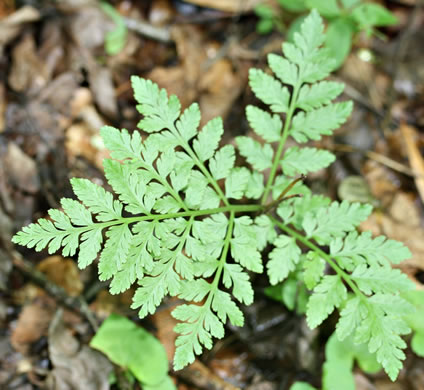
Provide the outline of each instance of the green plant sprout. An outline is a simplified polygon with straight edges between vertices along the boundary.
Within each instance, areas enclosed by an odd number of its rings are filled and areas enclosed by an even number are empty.
[[[213,338],[224,338],[226,320],[237,326],[243,326],[243,314],[235,300],[247,306],[253,302],[254,296],[249,274],[267,272],[272,285],[282,282],[300,265],[306,286],[311,291],[306,308],[307,322],[311,328],[317,327],[337,308],[342,308],[335,332],[340,341],[352,335],[355,344],[366,344],[393,381],[401,368],[406,344],[400,336],[411,331],[402,317],[413,310],[413,306],[400,296],[401,291],[414,289],[414,285],[400,270],[391,268],[391,262],[397,264],[412,255],[403,244],[383,237],[372,238],[370,233],[357,233],[355,228],[371,214],[372,206],[365,204],[332,201],[324,196],[312,194],[301,180],[290,186],[295,177],[327,167],[335,160],[335,156],[326,150],[301,146],[285,147],[289,136],[300,144],[332,134],[350,115],[353,106],[351,101],[332,102],[343,92],[344,84],[324,80],[335,66],[327,48],[321,48],[325,41],[324,26],[317,11],[313,10],[294,36],[294,43],[283,43],[284,57],[270,53],[268,63],[276,78],[258,69],[250,69],[249,82],[255,96],[271,109],[271,113],[255,106],[247,106],[246,115],[251,127],[262,142],[244,135],[236,138],[238,152],[251,168],[235,165],[236,149],[230,143],[219,148],[224,126],[220,118],[211,119],[199,132],[200,112],[196,103],[181,112],[180,101],[150,81],[134,76],[132,82],[138,110],[143,116],[137,127],[149,135],[143,139],[137,130],[132,133],[106,126],[101,129],[104,144],[111,152],[111,159],[104,159],[105,176],[118,197],[86,179],[72,178],[71,183],[78,200],[61,199],[62,210],[49,210],[49,219],[42,219],[25,227],[13,237],[13,242],[38,250],[47,248],[50,254],[62,248],[62,256],[74,256],[78,250],[78,266],[84,269],[98,257],[99,280],[110,280],[110,293],[119,294],[138,282],[132,306],[139,309],[140,318],[154,313],[167,294],[188,302],[174,308],[172,315],[181,322],[174,328],[178,335],[173,365],[177,370],[193,362],[196,356],[213,346]],[[263,259],[262,252],[270,246],[269,259]],[[283,200],[277,205],[273,203],[284,192]]]
[[[129,378],[134,378],[138,380],[144,389],[153,390],[175,390],[176,388],[168,374],[168,361],[165,349],[158,339],[157,339],[144,329],[138,326],[132,321],[116,314],[112,314],[104,321],[90,342],[90,346],[104,353],[114,363],[127,370]],[[148,353],[140,353],[140,351],[148,351]]]
[[[331,50],[331,54],[335,61],[335,69],[341,66],[346,58],[350,51],[355,34],[362,31],[369,35],[374,34],[382,36],[375,28],[393,25],[397,23],[397,17],[383,6],[377,3],[360,0],[278,0],[279,5],[284,9],[292,13],[302,13],[291,24],[287,31],[288,39],[292,39],[294,32],[298,31],[305,16],[304,12],[308,12],[312,9],[317,9],[320,14],[328,21],[328,28],[326,34],[326,38],[324,45]],[[264,34],[268,33],[275,29],[282,31],[286,30],[284,24],[280,16],[273,9],[265,3],[259,5],[255,8],[255,12],[259,19],[257,26],[257,32]]]

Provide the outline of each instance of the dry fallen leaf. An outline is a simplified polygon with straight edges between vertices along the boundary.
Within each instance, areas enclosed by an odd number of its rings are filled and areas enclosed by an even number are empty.
[[[63,314],[62,310],[58,310],[55,315],[49,327],[48,333],[49,351],[50,358],[54,367],[48,380],[47,388],[53,390],[108,390],[110,387],[109,380],[109,376],[113,369],[112,365],[105,356],[85,345],[81,346],[78,341],[65,326],[62,318]]]
[[[424,160],[419,149],[415,140],[416,130],[412,127],[402,123],[400,128],[405,141],[410,164],[412,169],[417,175],[415,178],[415,183],[417,187],[418,192],[420,195],[422,202],[424,202]]]
[[[12,40],[17,37],[23,28],[27,23],[34,22],[40,19],[40,12],[36,8],[29,6],[24,6],[19,9],[15,12],[4,19],[0,21],[0,56],[2,56],[4,46],[8,44]]]
[[[16,326],[12,331],[11,338],[11,343],[15,349],[23,354],[28,353],[31,345],[43,336],[47,335],[48,327],[54,312],[55,302],[46,296],[41,296],[33,302],[24,307],[19,316]]]
[[[221,59],[214,63],[202,77],[200,81],[201,94],[199,103],[202,114],[202,122],[203,124],[215,117],[219,116],[225,119],[237,98],[240,94],[243,84],[243,76],[233,70],[232,65],[227,59]]]
[[[36,164],[34,160],[28,156],[14,143],[10,142],[8,146],[8,149],[3,161],[7,174],[7,178],[11,185],[18,188],[20,190],[33,194],[37,193],[40,189],[40,181]]]
[[[48,73],[44,62],[39,57],[36,51],[36,47],[35,38],[30,34],[26,34],[17,45],[14,46],[12,54],[13,63],[11,67],[11,71],[8,78],[8,82],[12,89],[18,92],[24,92],[28,94],[32,94],[41,90],[48,83]]]
[[[57,285],[61,287],[71,296],[79,296],[83,289],[83,285],[80,279],[78,267],[73,259],[64,258],[61,256],[57,255],[48,257],[43,260],[37,265],[37,269],[41,272],[45,274],[47,278]]]

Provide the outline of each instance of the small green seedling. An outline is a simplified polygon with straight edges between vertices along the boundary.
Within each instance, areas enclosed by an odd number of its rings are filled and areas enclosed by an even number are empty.
[[[90,342],[90,346],[104,353],[111,361],[124,369],[128,370],[142,385],[143,389],[156,390],[174,390],[177,389],[168,375],[168,361],[164,347],[157,339],[144,329],[135,325],[131,320],[113,313],[106,319]]]
[[[179,100],[148,80],[133,76],[132,84],[139,111],[143,116],[137,127],[149,135],[143,139],[138,131],[130,132],[106,126],[100,132],[112,158],[104,160],[105,175],[116,196],[87,179],[72,179],[71,183],[77,199],[61,199],[62,210],[49,210],[49,217],[25,227],[13,237],[13,242],[38,250],[47,248],[51,254],[62,248],[63,256],[73,256],[78,252],[78,266],[85,268],[98,258],[99,280],[110,280],[110,293],[119,294],[137,282],[132,308],[138,308],[141,318],[154,313],[166,296],[174,296],[187,302],[176,307],[171,314],[178,320],[174,369],[180,369],[194,361],[195,356],[212,347],[214,338],[224,338],[226,321],[241,327],[245,320],[238,304],[250,305],[254,298],[249,273],[267,273],[272,286],[282,282],[299,266],[303,270],[305,286],[311,291],[306,308],[307,324],[316,329],[336,308],[342,308],[336,330],[339,341],[351,336],[356,344],[365,344],[394,381],[402,366],[406,344],[400,336],[411,332],[403,316],[413,310],[413,306],[400,296],[400,292],[414,289],[414,284],[400,270],[390,267],[410,257],[410,251],[403,244],[381,236],[374,239],[370,233],[357,233],[356,227],[370,215],[373,206],[345,201],[339,203],[313,193],[296,177],[328,167],[336,158],[331,152],[302,144],[332,134],[350,115],[353,106],[351,101],[332,102],[343,92],[344,84],[324,80],[335,66],[328,49],[322,47],[326,39],[321,17],[315,9],[304,21],[299,32],[294,34],[294,43],[283,43],[283,57],[270,53],[268,63],[275,77],[258,69],[250,70],[249,83],[255,95],[272,113],[255,106],[247,106],[246,115],[256,137],[236,137],[237,151],[247,162],[235,167],[236,149],[232,144],[220,146],[224,126],[220,118],[211,119],[199,132],[200,114],[198,104],[193,104],[182,112]],[[289,137],[301,145],[285,147]]]
[[[335,69],[341,66],[349,53],[351,49],[353,39],[356,34],[361,31],[365,31],[369,36],[373,33],[380,35],[374,28],[393,25],[397,23],[397,19],[391,12],[381,5],[376,3],[359,0],[277,0],[282,8],[293,13],[301,13],[301,15],[293,21],[288,30],[288,38],[291,39],[294,33],[299,30],[301,24],[305,17],[305,13],[315,8],[328,22],[328,26],[325,43],[325,46],[331,50],[331,54],[335,61]],[[282,20],[271,7],[265,4],[260,4],[255,8],[255,12],[259,18],[257,29],[259,33],[265,34],[270,32],[274,29],[281,31],[285,29]]]

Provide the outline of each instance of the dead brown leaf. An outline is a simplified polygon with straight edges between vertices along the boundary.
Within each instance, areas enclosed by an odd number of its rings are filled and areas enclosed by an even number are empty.
[[[418,147],[415,139],[416,137],[416,130],[412,127],[402,123],[400,128],[405,142],[409,159],[410,164],[413,171],[417,173],[417,176],[414,178],[416,186],[421,198],[422,202],[424,202],[424,160]]]
[[[11,71],[8,78],[8,81],[11,88],[18,92],[25,92],[28,94],[34,94],[41,90],[48,83],[48,73],[44,62],[39,57],[36,51],[35,39],[32,34],[26,34],[16,46],[14,46],[12,53],[12,59],[13,63],[11,67]]]
[[[157,337],[163,345],[166,351],[169,362],[173,360],[175,351],[175,340],[177,336],[173,329],[177,325],[177,321],[171,314],[173,307],[168,307],[163,310],[157,311],[152,318],[152,319],[156,326],[157,330]]]
[[[18,9],[18,10],[4,19],[0,21],[0,56],[2,56],[4,47],[6,45],[15,38],[17,37],[22,30],[24,26],[28,23],[36,21],[40,19],[40,12],[35,8],[27,5]]]
[[[368,160],[364,166],[364,176],[368,184],[370,190],[374,198],[375,198],[380,202],[383,207],[389,207],[396,193],[399,189],[400,183],[396,174],[388,168],[373,160]]]
[[[45,296],[41,296],[32,303],[25,306],[19,316],[16,326],[13,330],[11,336],[11,343],[15,349],[23,354],[28,353],[31,344],[38,340],[43,336],[47,335],[48,326],[54,313],[55,304],[53,300]]]
[[[240,94],[243,83],[242,76],[233,70],[231,62],[226,59],[220,59],[212,65],[202,77],[200,81],[201,95],[199,104],[202,114],[202,123],[205,123],[211,119],[218,116],[225,118],[231,109],[235,101]]]
[[[79,296],[83,289],[83,285],[80,279],[79,271],[75,262],[71,259],[64,258],[61,256],[50,256],[41,261],[37,266],[38,270],[46,275],[46,277],[57,285],[63,288],[71,296]]]
[[[8,177],[7,178],[10,184],[15,187],[26,192],[33,194],[37,193],[40,189],[40,181],[36,164],[34,160],[28,156],[14,143],[10,142],[8,145],[8,149],[4,159],[4,163]]]
[[[113,369],[112,365],[105,356],[85,345],[81,346],[78,341],[65,326],[62,318],[63,316],[62,310],[58,310],[51,323],[48,331],[49,351],[50,358],[54,367],[48,380],[47,388],[53,390],[107,390],[110,388],[109,381],[109,375]]]

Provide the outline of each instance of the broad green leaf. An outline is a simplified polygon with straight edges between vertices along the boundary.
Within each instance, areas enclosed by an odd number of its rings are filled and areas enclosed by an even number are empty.
[[[290,388],[290,390],[317,390],[317,389],[306,382],[296,381]]]
[[[168,367],[168,362],[165,350],[161,343],[153,336],[143,328],[139,327],[126,318],[116,314],[111,314],[102,324],[93,338],[90,343],[91,347],[99,350],[108,356],[111,361],[125,369],[129,369],[132,374],[143,384],[152,386],[160,384],[167,377]]]
[[[321,15],[326,18],[333,18],[339,16],[341,12],[341,10],[338,4],[337,0],[305,0],[306,4],[309,9],[313,9],[315,8],[319,13]]]
[[[328,26],[327,31],[326,37],[325,46],[329,49],[332,56],[335,60],[334,68],[336,69],[340,67],[343,63],[351,50],[353,33],[355,33],[355,27],[352,23],[350,19],[346,18],[337,18],[330,22]]]
[[[290,0],[277,0],[280,5],[290,11],[296,13],[306,11],[307,9],[306,5],[304,0],[294,0],[296,1]]]
[[[367,29],[374,26],[385,26],[392,25],[398,23],[398,21],[394,14],[381,5],[373,3],[363,3],[354,8],[352,12],[352,16],[354,20],[358,23],[360,29]]]

